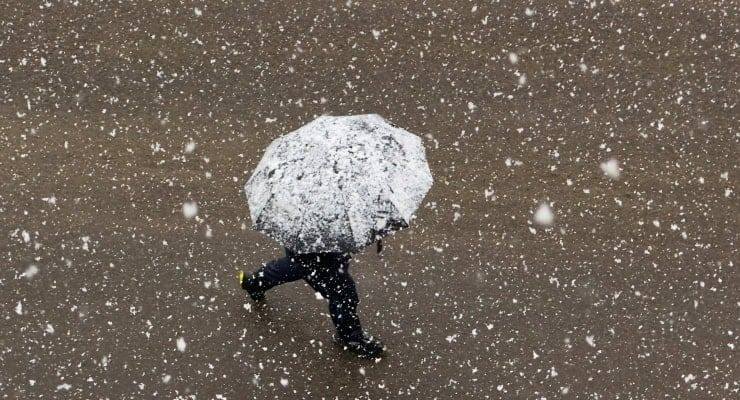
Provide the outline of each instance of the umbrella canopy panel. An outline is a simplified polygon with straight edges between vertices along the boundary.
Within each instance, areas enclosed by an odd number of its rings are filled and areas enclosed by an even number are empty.
[[[420,138],[388,122],[377,114],[341,117],[323,116],[302,127],[275,140],[268,146],[262,159],[245,186],[252,221],[255,227],[298,253],[337,251],[355,251],[391,231],[407,225],[432,184],[432,178]]]

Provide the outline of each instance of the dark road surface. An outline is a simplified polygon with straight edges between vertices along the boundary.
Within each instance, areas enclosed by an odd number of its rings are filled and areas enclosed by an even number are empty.
[[[0,337],[0,398],[15,399],[215,399],[557,399],[738,399],[740,294],[738,267],[738,3],[731,1],[385,1],[31,1],[9,0],[0,16]],[[268,307],[256,311],[239,287],[234,273],[280,255],[280,246],[251,229],[242,187],[269,141],[326,113],[336,115],[374,112],[423,137],[435,182],[411,227],[386,241],[383,260],[369,250],[356,256],[352,268],[361,296],[360,314],[366,328],[387,342],[388,355],[378,362],[360,360],[335,348],[326,304],[302,283],[288,284],[268,294]],[[543,201],[550,205],[555,220],[548,226],[537,225],[532,216]],[[599,165],[614,158],[622,169],[618,180],[606,176]],[[186,220],[181,207],[188,201],[198,202],[198,217]]]

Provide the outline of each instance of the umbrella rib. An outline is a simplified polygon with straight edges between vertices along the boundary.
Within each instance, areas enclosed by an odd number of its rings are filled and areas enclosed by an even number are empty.
[[[352,220],[349,214],[349,208],[347,204],[347,201],[345,197],[344,193],[341,189],[340,192],[341,198],[344,206],[344,210],[347,220],[350,232],[350,235],[353,241],[353,247],[357,244],[355,240],[354,231],[352,224]]]
[[[263,204],[262,208],[260,209],[256,219],[254,222],[255,225],[258,225],[261,217],[262,216],[265,209],[269,202],[273,199],[275,195],[275,191],[271,191],[270,195],[266,201]]]

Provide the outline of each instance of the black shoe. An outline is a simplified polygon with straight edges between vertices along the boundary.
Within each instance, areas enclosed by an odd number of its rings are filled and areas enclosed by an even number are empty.
[[[339,335],[338,333],[333,336],[336,343],[344,347],[344,349],[355,353],[364,358],[377,358],[384,352],[385,348],[381,341],[369,335],[366,332],[362,331],[358,333],[345,336]]]
[[[250,297],[253,301],[259,303],[265,301],[265,292],[263,291],[257,290],[250,285],[247,277],[246,279],[246,274],[242,271],[240,271],[238,276],[242,289],[246,290]]]

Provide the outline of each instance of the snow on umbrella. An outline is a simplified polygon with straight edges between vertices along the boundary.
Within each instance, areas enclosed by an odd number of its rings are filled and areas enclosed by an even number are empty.
[[[432,184],[432,178],[421,139],[417,136],[396,126],[375,114],[350,116],[323,116],[296,130],[280,137],[271,143],[245,186],[253,226],[297,253],[326,252],[352,252],[377,240],[390,232],[407,226]]]

